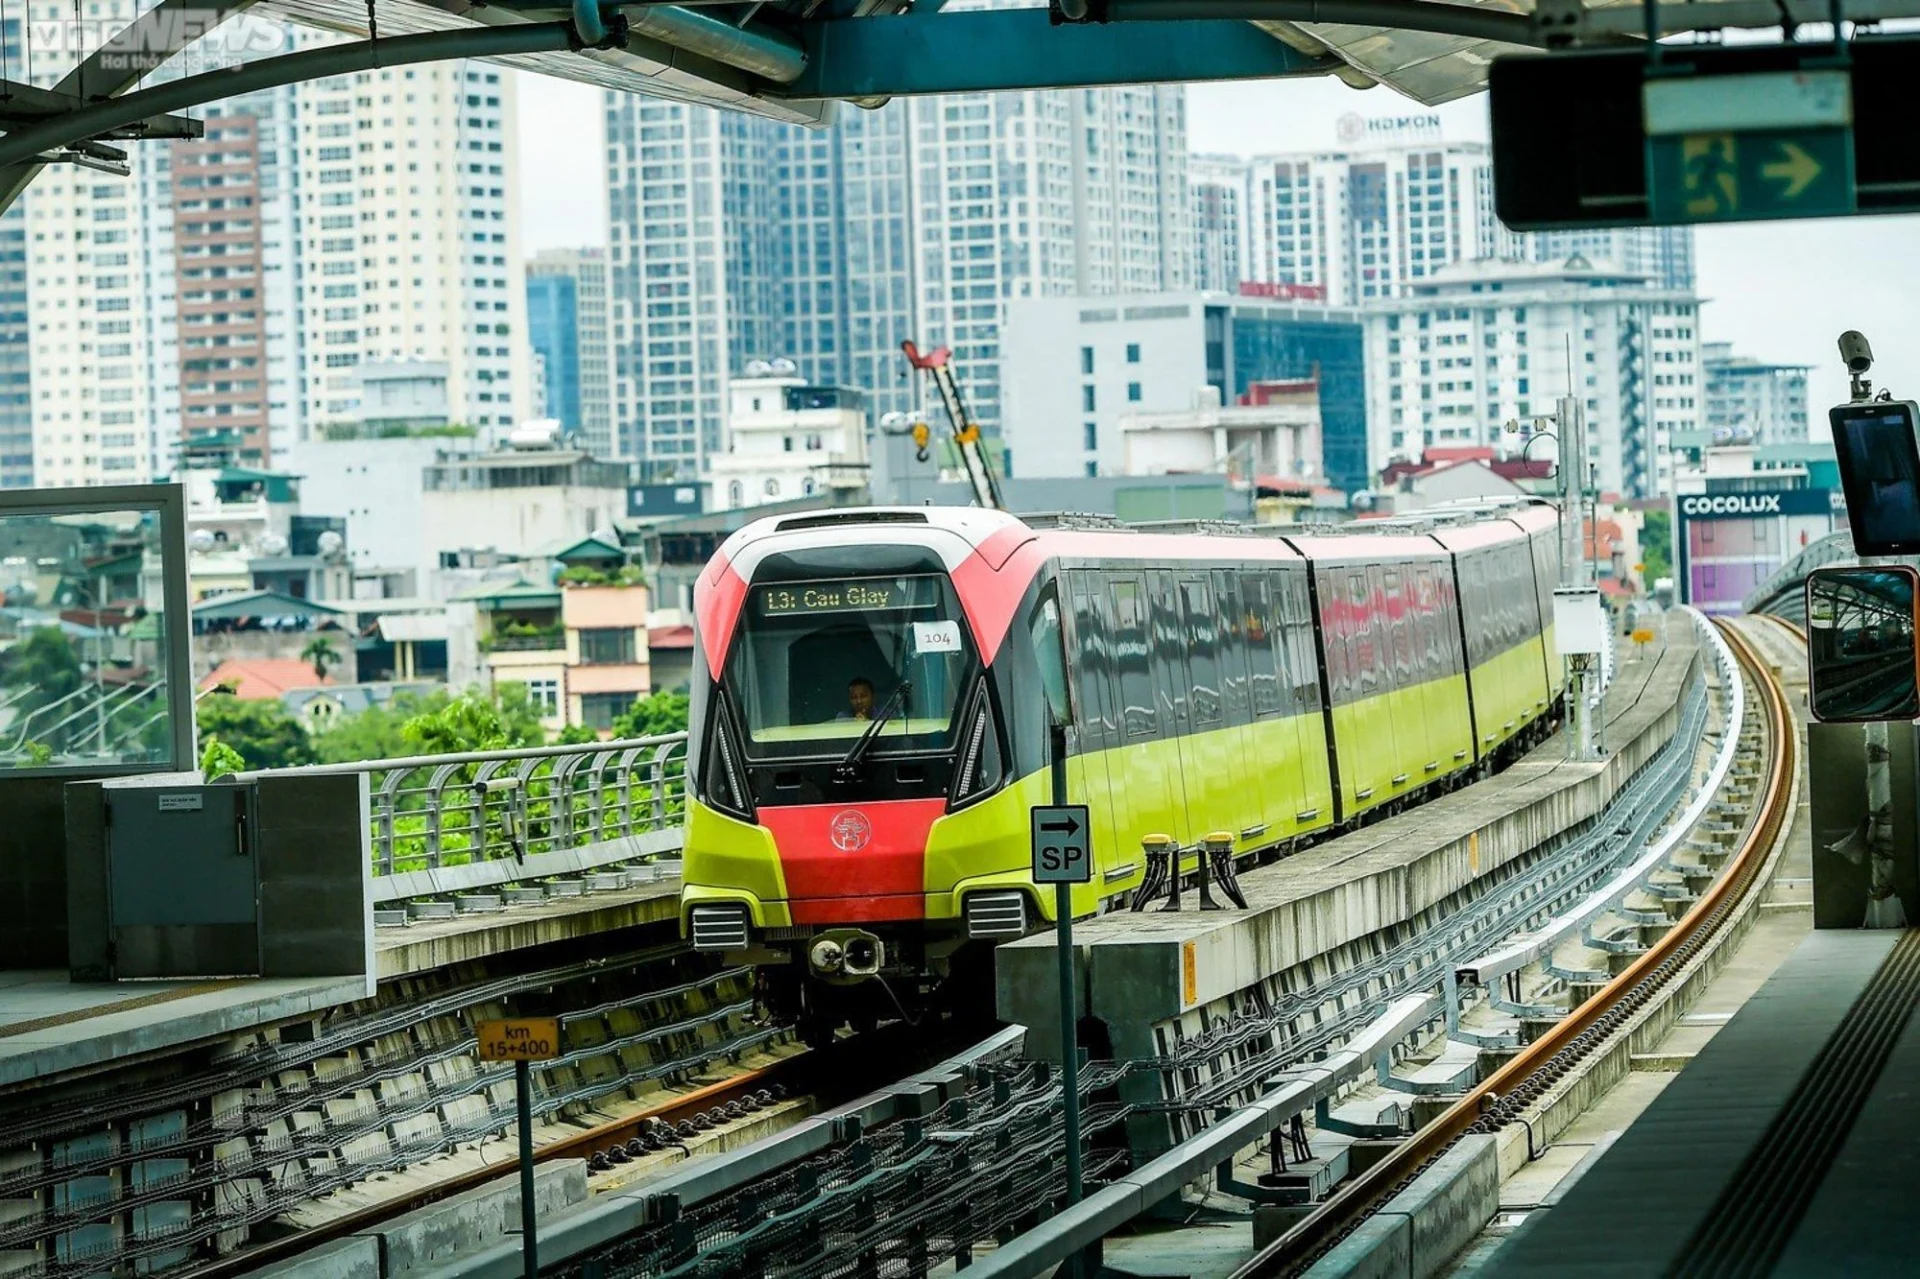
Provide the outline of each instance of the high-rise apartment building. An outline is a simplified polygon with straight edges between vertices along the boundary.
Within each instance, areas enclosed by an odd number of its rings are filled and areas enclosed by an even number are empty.
[[[1533,261],[1558,264],[1577,254],[1598,266],[1606,266],[1647,278],[1660,288],[1687,291],[1694,287],[1693,227],[1636,227],[1536,232],[1526,236]]]
[[[1395,296],[1453,262],[1520,257],[1520,239],[1493,215],[1491,158],[1484,144],[1443,141],[1432,135],[1408,140],[1389,134],[1366,149],[1256,157],[1251,166],[1251,278],[1271,283],[1321,286],[1329,302],[1347,306]]]
[[[31,376],[31,320],[28,307],[27,227],[25,207],[17,206],[0,217],[0,488],[30,487],[34,484]]]
[[[1560,264],[1485,262],[1449,265],[1410,285],[1407,294],[1368,305],[1366,368],[1370,468],[1376,473],[1390,461],[1419,457],[1428,445],[1495,445],[1506,421],[1554,414],[1558,397],[1570,396],[1585,403],[1590,458],[1603,490],[1641,498],[1671,491],[1674,433],[1700,429],[1704,413],[1697,298],[1686,292],[1657,288],[1640,275],[1571,258]]]
[[[1193,236],[1193,286],[1205,291],[1232,292],[1244,281],[1252,279],[1250,272],[1249,218],[1251,166],[1237,157],[1196,155],[1189,159],[1187,169]]]
[[[848,108],[835,129],[817,133],[707,109],[618,94],[607,100],[607,131],[617,420],[628,451],[661,476],[693,477],[724,440],[726,380],[752,359],[791,357],[808,380],[871,391],[875,415],[917,404],[920,394],[898,349],[902,339],[952,347],[973,415],[990,433],[1000,426],[1000,332],[1009,298],[1080,292],[1146,291],[1185,285],[1191,273],[1183,97],[1176,87],[1063,92],[957,95],[897,102],[872,113]]]
[[[456,422],[480,428],[512,425],[529,405],[524,278],[516,218],[512,79],[491,63],[460,61],[355,73],[300,84],[293,95],[299,198],[296,248],[301,282],[297,328],[303,348],[300,392],[307,431],[356,422],[359,408],[359,364],[421,359],[446,364],[449,408]]]
[[[916,323],[922,344],[950,346],[974,418],[990,434],[1002,428],[1001,333],[1011,299],[1072,294],[1146,293],[1187,287],[1192,272],[1183,91],[1177,86],[1139,86],[1108,89],[957,95],[911,100],[914,241],[920,253]]]
[[[576,433],[579,446],[598,459],[617,457],[613,428],[613,398],[609,347],[611,318],[606,251],[599,248],[546,250],[536,254],[526,267],[528,339],[539,368],[543,404],[540,415],[560,421],[565,428]]]
[[[263,220],[260,191],[260,121],[247,114],[226,114],[206,121],[202,137],[174,142],[171,148],[172,241],[176,302],[180,432],[189,442],[223,434],[231,439],[235,461],[262,469],[270,463],[267,363],[267,332],[263,279]]]
[[[1723,440],[1741,439],[1762,444],[1805,443],[1809,433],[1807,382],[1810,366],[1773,364],[1734,354],[1731,343],[1706,343],[1702,355],[1705,416],[1705,426]]]

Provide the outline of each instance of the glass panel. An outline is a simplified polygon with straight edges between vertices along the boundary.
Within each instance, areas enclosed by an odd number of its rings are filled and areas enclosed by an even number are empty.
[[[956,704],[975,663],[974,645],[949,581],[938,575],[785,582],[758,586],[749,595],[726,675],[738,699],[753,755],[796,756],[846,750],[877,721],[885,721],[875,748],[944,749],[951,745]]]
[[[1276,619],[1269,581],[1261,575],[1249,573],[1240,577],[1245,626],[1245,650],[1251,675],[1252,712],[1256,716],[1267,716],[1280,712],[1283,703],[1272,641]]]
[[[1125,732],[1129,735],[1150,735],[1155,731],[1156,719],[1150,667],[1146,620],[1141,585],[1136,581],[1127,580],[1111,583],[1114,627],[1110,647],[1121,677],[1119,688]]]
[[[82,766],[166,765],[172,763],[171,699],[184,694],[167,686],[168,658],[163,598],[161,518],[156,510],[75,514],[0,514],[0,769]]]
[[[1910,569],[1865,567],[1814,571],[1807,579],[1807,607],[1812,714],[1822,721],[1873,721],[1913,719],[1920,711],[1920,693],[1916,687],[1915,578]]]
[[[1063,630],[1056,597],[1050,595],[1040,601],[1031,620],[1030,631],[1042,684],[1053,722],[1064,724],[1070,722]]]

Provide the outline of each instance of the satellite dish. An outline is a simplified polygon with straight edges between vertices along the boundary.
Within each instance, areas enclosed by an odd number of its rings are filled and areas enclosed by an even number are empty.
[[[317,546],[320,554],[324,557],[332,557],[338,555],[344,548],[344,539],[337,531],[329,529],[322,532],[317,540]]]
[[[792,375],[798,372],[798,366],[792,359],[784,357],[773,359],[770,366],[772,372],[777,375]]]
[[[217,543],[217,539],[212,531],[204,528],[194,530],[190,535],[188,541],[190,550],[196,553],[206,553],[211,551]]]
[[[748,377],[765,377],[772,373],[774,367],[769,361],[757,359],[749,362],[745,367],[745,372]]]
[[[285,537],[277,533],[269,532],[262,536],[259,544],[261,552],[268,556],[282,556],[288,551],[288,543]]]

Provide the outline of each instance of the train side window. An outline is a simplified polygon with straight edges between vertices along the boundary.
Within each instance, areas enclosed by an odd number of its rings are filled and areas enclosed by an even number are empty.
[[[1426,679],[1437,679],[1448,673],[1443,648],[1441,620],[1433,565],[1421,565],[1416,569],[1414,583],[1417,616],[1420,621],[1420,665]]]
[[[1064,724],[1072,722],[1072,710],[1068,693],[1064,636],[1056,588],[1050,586],[1037,604],[1029,620],[1029,631],[1037,662],[1042,687],[1053,723]]]
[[[1322,574],[1319,581],[1320,631],[1325,653],[1329,694],[1336,704],[1352,701],[1355,692],[1351,669],[1348,633],[1348,617],[1350,610],[1344,602],[1340,580],[1329,573]]]
[[[1072,621],[1069,645],[1076,658],[1070,665],[1073,686],[1071,694],[1084,732],[1104,739],[1112,730],[1108,691],[1112,660],[1099,608],[1099,578],[1087,573],[1077,571],[1072,577]]]
[[[1196,723],[1215,724],[1222,719],[1221,668],[1218,653],[1218,628],[1208,584],[1203,581],[1181,581],[1180,588],[1188,666],[1191,683],[1192,714]]]
[[[1382,671],[1387,659],[1382,650],[1382,629],[1375,625],[1375,602],[1364,572],[1348,574],[1347,587],[1351,626],[1350,652],[1359,697],[1370,696],[1378,690],[1382,682]]]
[[[1113,619],[1110,646],[1118,676],[1118,688],[1122,727],[1127,737],[1153,736],[1156,725],[1144,593],[1138,578],[1113,581],[1110,586]]]
[[[1267,717],[1278,713],[1284,708],[1274,646],[1274,605],[1270,583],[1258,573],[1247,573],[1240,576],[1240,595],[1244,648],[1250,679],[1251,712],[1256,717]]]
[[[1213,597],[1217,604],[1219,644],[1220,687],[1227,721],[1236,724],[1246,723],[1249,718],[1249,708],[1246,621],[1236,576],[1228,571],[1216,570],[1212,573]]]
[[[1286,672],[1293,690],[1292,712],[1321,710],[1321,687],[1318,655],[1316,651],[1309,583],[1306,570],[1278,573],[1276,579],[1285,622],[1282,632],[1283,653],[1286,660]]]
[[[1383,576],[1384,592],[1383,615],[1392,632],[1393,667],[1397,685],[1409,688],[1420,680],[1414,657],[1414,632],[1417,624],[1415,612],[1410,606],[1406,580],[1401,571],[1387,568]]]

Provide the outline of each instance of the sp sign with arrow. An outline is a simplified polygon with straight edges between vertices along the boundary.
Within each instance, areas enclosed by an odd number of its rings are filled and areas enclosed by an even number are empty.
[[[1087,883],[1092,879],[1089,832],[1088,809],[1085,805],[1034,806],[1031,810],[1031,835],[1032,875],[1036,883]]]

